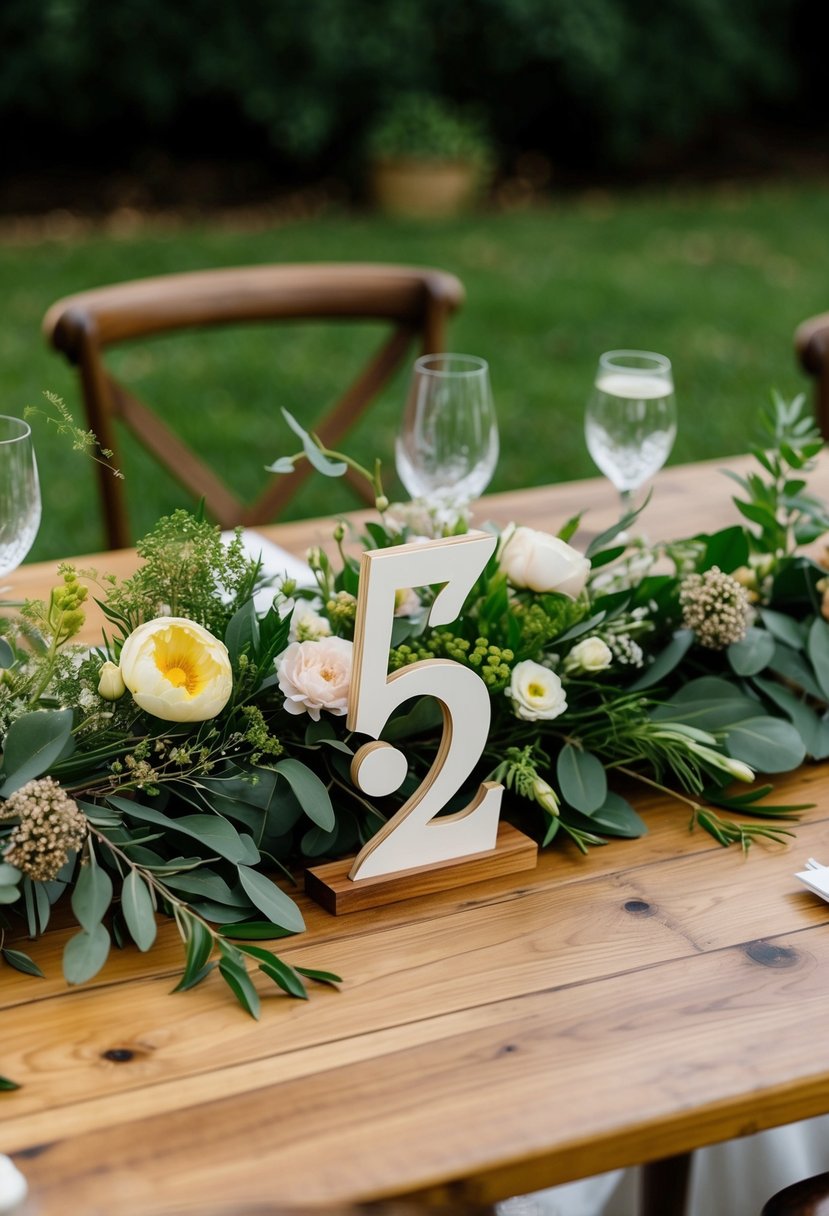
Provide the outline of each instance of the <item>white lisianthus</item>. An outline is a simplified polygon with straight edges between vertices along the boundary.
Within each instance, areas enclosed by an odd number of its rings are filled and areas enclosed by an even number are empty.
[[[556,592],[576,599],[584,589],[590,569],[590,560],[558,537],[526,527],[510,525],[502,537],[499,561],[510,583],[516,588],[525,588],[538,593]]]
[[[565,662],[565,670],[569,673],[579,673],[594,674],[605,670],[612,664],[613,654],[607,643],[597,636],[592,636],[578,642],[572,649]]]
[[[102,698],[109,701],[118,700],[126,691],[126,686],[119,666],[110,661],[105,661],[101,667],[97,691]]]
[[[165,721],[204,721],[214,717],[226,706],[232,691],[232,672],[227,650],[223,643],[202,626],[185,618],[163,617],[146,622],[133,631],[125,641],[120,657],[120,673],[125,685],[141,709]]]
[[[352,669],[353,645],[351,641],[336,637],[329,637],[313,641],[293,642],[276,660],[279,687],[285,697],[284,707],[287,712],[296,715],[307,712],[314,721],[319,721],[321,709],[339,716],[347,714]]]
[[[395,593],[395,602],[394,617],[409,617],[417,614],[422,606],[421,601],[414,589],[407,588],[405,589],[398,589]]]
[[[311,641],[332,635],[331,627],[329,622],[319,614],[308,600],[300,599],[293,606],[289,636],[292,641]]]
[[[505,691],[512,703],[514,713],[519,718],[530,721],[553,719],[563,713],[567,707],[566,697],[561,680],[557,674],[542,665],[531,660],[523,660],[513,669],[509,686]]]

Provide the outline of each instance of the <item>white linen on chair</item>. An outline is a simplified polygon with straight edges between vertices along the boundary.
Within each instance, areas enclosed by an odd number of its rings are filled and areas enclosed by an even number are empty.
[[[829,1170],[829,1114],[702,1149],[694,1153],[688,1216],[758,1216],[764,1203],[779,1190],[797,1181]],[[507,1201],[497,1206],[499,1216],[637,1216],[639,1193],[639,1170],[626,1170],[605,1174]]]

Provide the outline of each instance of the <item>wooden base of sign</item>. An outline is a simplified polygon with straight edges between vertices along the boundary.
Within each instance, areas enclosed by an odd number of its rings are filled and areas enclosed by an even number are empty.
[[[439,863],[364,879],[351,880],[348,876],[353,857],[323,864],[305,871],[305,892],[332,915],[341,915],[477,882],[504,875],[532,869],[537,865],[538,843],[503,821],[499,824],[496,847],[488,851]]]

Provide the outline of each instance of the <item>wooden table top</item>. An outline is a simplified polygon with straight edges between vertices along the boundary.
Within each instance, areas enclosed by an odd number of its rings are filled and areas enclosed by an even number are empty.
[[[688,832],[685,809],[652,794],[635,795],[650,835],[593,850],[586,859],[565,845],[542,855],[535,870],[336,919],[299,896],[308,930],[277,948],[290,963],[336,971],[345,979],[339,991],[317,988],[304,1003],[262,986],[262,1021],[248,1019],[214,976],[192,992],[170,996],[183,960],[175,928],[166,923],[148,956],[129,948],[111,957],[102,974],[84,987],[68,989],[61,976],[60,955],[69,931],[55,930],[29,948],[48,978],[37,981],[4,967],[0,989],[0,1067],[24,1087],[1,1098],[0,1151],[11,1153],[30,1181],[33,1211],[43,1216],[156,1216],[169,1210],[233,1212],[263,1201],[322,1205],[408,1193],[455,1202],[489,1201],[829,1111],[829,1055],[823,1048],[829,993],[829,908],[792,877],[810,855],[829,861],[829,765],[805,768],[774,783],[781,800],[814,802],[791,845],[723,850],[703,831]],[[645,526],[651,535],[686,534],[727,521],[728,482],[714,476],[716,464],[663,473]],[[591,482],[493,498],[488,515],[550,527],[588,502],[599,527],[616,507],[605,484]],[[281,544],[303,547],[321,526],[307,523],[270,532]],[[47,571],[31,566],[15,573],[16,585],[30,593]]]

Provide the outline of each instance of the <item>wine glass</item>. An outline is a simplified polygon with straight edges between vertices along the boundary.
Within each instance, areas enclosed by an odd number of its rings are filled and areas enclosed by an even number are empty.
[[[605,352],[600,357],[593,389],[586,409],[585,430],[587,446],[593,461],[619,492],[623,516],[630,510],[635,491],[663,466],[673,446],[677,427],[671,360],[659,354],[626,350]]]
[[[16,417],[0,416],[0,577],[13,571],[28,553],[37,533],[41,516],[41,502],[38,476],[30,426]]]
[[[415,362],[401,430],[396,442],[396,467],[403,485],[412,497],[446,501],[459,504],[478,497],[489,483],[496,466],[499,450],[498,429],[490,384],[488,363],[484,359],[464,354],[442,353],[422,356]]]

